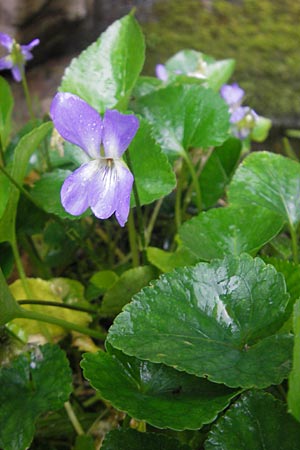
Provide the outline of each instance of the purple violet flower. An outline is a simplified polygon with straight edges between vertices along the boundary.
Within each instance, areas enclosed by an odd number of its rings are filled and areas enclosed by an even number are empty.
[[[237,138],[241,139],[245,139],[251,132],[255,125],[255,123],[258,117],[254,110],[247,106],[241,106],[245,92],[236,82],[231,85],[223,85],[220,91],[221,96],[229,106],[229,112],[231,113],[230,120],[232,132]]]
[[[165,66],[166,65],[161,64],[157,64],[155,69],[156,75],[157,78],[163,81],[167,81],[168,79],[168,72]]]
[[[106,110],[103,120],[97,111],[78,96],[68,93],[58,93],[53,99],[50,110],[51,117],[57,130],[64,139],[80,147],[90,157],[90,161],[82,165],[65,179],[61,191],[61,202],[66,211],[73,215],[80,215],[90,207],[97,218],[102,219],[108,218],[114,213],[120,225],[124,226],[128,217],[130,206],[130,196],[134,178],[126,165],[122,160],[122,156],[137,132],[139,121],[134,115],[125,115],[115,110]]]
[[[243,89],[239,87],[240,86],[236,83],[231,84],[233,85],[223,85],[221,88],[220,92],[222,97],[225,101],[230,107],[235,109],[237,107],[241,105],[243,98],[245,93]]]
[[[0,58],[0,70],[9,69],[12,71],[12,74],[15,81],[19,82],[23,79],[24,68],[26,61],[31,60],[33,57],[31,50],[40,43],[39,39],[33,39],[30,43],[26,45],[22,45],[18,44],[15,40],[8,35],[4,33],[0,32],[0,44],[8,51],[8,55]]]

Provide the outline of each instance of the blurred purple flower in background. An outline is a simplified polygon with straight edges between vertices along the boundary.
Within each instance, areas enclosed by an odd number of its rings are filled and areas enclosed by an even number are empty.
[[[133,176],[126,165],[121,159],[123,154],[136,134],[139,124],[138,119],[133,115],[124,115],[115,110],[107,110],[102,118],[98,112],[78,96],[68,93],[58,93],[53,99],[50,110],[50,114],[56,128],[63,138],[84,150],[91,160],[82,165],[65,179],[61,191],[61,198],[62,204],[66,211],[73,215],[80,215],[90,207],[97,218],[105,219],[114,214],[122,227],[127,220],[130,207],[130,197],[133,181]]]
[[[238,83],[234,83],[231,85],[223,85],[220,91],[221,96],[229,106],[230,118],[230,122],[232,125],[231,129],[233,134],[240,139],[245,139],[251,132],[254,127],[257,120],[258,116],[254,110],[247,106],[241,106],[245,93],[243,89],[239,87]]]
[[[8,35],[0,32],[0,44],[7,50],[8,54],[0,59],[0,70],[8,69],[12,71],[12,74],[15,81],[19,82],[22,80],[24,72],[24,68],[26,61],[31,60],[33,57],[31,50],[40,43],[39,39],[35,39],[26,45],[22,45],[18,44],[15,40]]]

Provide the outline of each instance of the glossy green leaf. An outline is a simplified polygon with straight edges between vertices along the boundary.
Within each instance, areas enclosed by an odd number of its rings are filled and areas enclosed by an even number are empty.
[[[52,122],[47,122],[32,130],[32,131],[21,138],[15,150],[12,168],[10,174],[16,182],[22,185],[26,173],[28,162],[32,153],[33,153],[52,127]],[[10,189],[9,196],[6,209],[0,220],[0,242],[8,241],[10,242],[14,239],[15,225],[17,206],[20,194],[18,189],[11,184]]]
[[[176,156],[186,150],[192,147],[206,147],[222,144],[228,136],[229,122],[228,107],[218,94],[209,89],[196,85],[178,85],[176,86],[170,86],[151,93],[138,99],[135,106],[136,110],[142,114],[153,126],[154,135],[165,151]]]
[[[147,247],[147,257],[150,263],[161,270],[163,272],[169,272],[176,268],[195,264],[198,260],[188,249],[180,245],[175,252],[170,252],[154,247]]]
[[[236,172],[229,187],[228,197],[230,202],[236,204],[259,205],[278,213],[288,222],[294,226],[300,221],[300,164],[297,162],[283,156],[267,152],[257,152],[249,155],[240,166]]]
[[[282,217],[268,209],[257,206],[243,207],[233,205],[225,208],[216,208],[202,213],[183,224],[179,230],[179,235],[184,246],[199,260],[204,260],[208,261],[214,258],[221,258],[229,254],[237,256],[244,252],[253,254],[278,234],[284,225],[284,221]]]
[[[87,300],[92,300],[101,295],[102,295],[115,284],[119,277],[114,271],[108,270],[104,270],[95,273],[90,279],[86,291],[86,296]]]
[[[0,416],[0,447],[6,450],[23,450],[28,449],[33,438],[36,420],[40,414],[50,410],[60,409],[68,398],[71,391],[71,374],[67,359],[64,353],[58,346],[48,344],[42,347],[35,347],[31,352],[22,354],[14,361],[10,367],[3,367],[0,371],[0,401],[1,405]]]
[[[41,177],[35,184],[31,192],[32,196],[36,201],[46,212],[55,214],[63,219],[79,220],[77,219],[92,213],[89,209],[82,215],[78,216],[74,216],[66,212],[61,203],[60,193],[62,185],[67,176],[70,175],[71,171],[62,169],[58,169],[52,172],[44,173]]]
[[[8,322],[15,318],[19,314],[20,308],[15,300],[12,295],[8,287],[5,279],[0,268],[0,327],[4,325]]]
[[[141,205],[148,204],[170,193],[175,188],[176,182],[175,176],[172,168],[168,161],[166,156],[161,149],[152,136],[151,128],[145,121],[141,121],[139,129],[129,148],[131,164],[140,200]],[[134,207],[135,201],[132,193],[131,204]]]
[[[206,209],[215,205],[218,200],[224,193],[225,188],[229,183],[240,158],[241,150],[241,141],[235,138],[230,138],[225,141],[223,145],[215,148],[210,156],[207,160],[200,174],[200,186],[202,197],[203,208]]]
[[[109,346],[110,353],[85,354],[81,365],[84,371],[84,375],[99,392],[102,397],[110,402],[116,408],[126,412],[136,419],[145,421],[159,428],[169,428],[177,430],[190,429],[198,429],[205,423],[209,423],[214,420],[218,413],[224,409],[237,392],[222,385],[211,383],[204,379],[196,377],[160,364],[154,364],[127,356]]]
[[[78,95],[98,111],[103,112],[108,108],[116,108],[121,109],[125,107],[132,89],[143,66],[145,49],[144,38],[140,28],[134,17],[130,14],[114,22],[99,38],[76,58],[72,61],[70,65],[66,70],[62,80],[60,90]]]
[[[219,90],[221,86],[227,82],[234,70],[235,66],[235,62],[233,59],[229,59],[217,61],[213,58],[200,52],[189,49],[184,49],[172,56],[166,63],[166,69],[172,73],[178,73],[187,75],[191,77],[197,78],[199,82],[204,83],[211,88],[215,90]]]
[[[0,107],[0,148],[5,149],[7,145],[12,126],[12,122],[11,118],[14,104],[13,96],[8,82],[4,78],[0,76],[0,100],[1,98]]]
[[[254,259],[246,254],[239,257],[231,257],[177,270],[165,275],[134,296],[133,300],[116,319],[109,331],[108,340],[112,345],[130,355],[155,362],[160,362],[198,376],[206,376],[209,380],[225,384],[232,387],[264,387],[281,382],[288,374],[290,367],[293,339],[290,334],[275,334],[286,318],[286,309],[289,298],[282,273],[278,274],[272,266],[266,264],[259,258]]]
[[[123,306],[130,302],[131,298],[135,294],[145,286],[149,284],[150,281],[156,277],[156,270],[150,266],[143,266],[130,269],[123,273],[117,281],[108,289],[104,295],[100,310],[101,315],[110,317],[114,317],[116,315],[122,310]]]
[[[293,324],[293,328],[295,339],[293,355],[293,366],[289,378],[288,404],[289,410],[300,423],[300,299],[294,304]]]
[[[243,395],[238,401],[233,404],[223,417],[219,419],[208,434],[208,438],[205,443],[205,450],[268,450],[296,450],[299,448],[300,436],[300,431],[299,424],[287,413],[285,404],[266,393],[253,391]]]
[[[131,429],[124,430],[120,429],[118,430],[114,430],[107,433],[100,450],[142,450],[140,449],[147,450],[191,450],[189,446],[181,443],[175,439],[159,433],[149,433],[141,432]]]

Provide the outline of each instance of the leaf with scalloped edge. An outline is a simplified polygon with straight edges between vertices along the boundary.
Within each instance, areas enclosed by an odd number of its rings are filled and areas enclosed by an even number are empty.
[[[214,260],[210,263],[200,263],[195,266],[178,269],[164,275],[133,297],[132,301],[115,320],[109,331],[108,340],[113,346],[130,355],[157,363],[162,363],[212,381],[225,384],[231,387],[257,387],[261,388],[280,383],[289,373],[291,362],[293,338],[289,333],[275,334],[286,320],[286,310],[289,300],[283,276],[271,266],[266,264],[259,258],[254,259],[246,253],[238,257],[229,256],[221,260]]]

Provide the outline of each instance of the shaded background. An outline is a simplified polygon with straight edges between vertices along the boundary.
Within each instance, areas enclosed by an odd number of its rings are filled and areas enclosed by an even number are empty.
[[[40,38],[42,44],[34,49],[35,61],[29,66],[28,79],[35,98],[36,109],[46,112],[62,76],[64,69],[71,59],[92,42],[115,20],[121,17],[136,6],[136,16],[146,36],[147,54],[144,74],[154,75],[155,64],[163,62],[174,53],[184,48],[192,48],[208,54],[218,59],[233,57],[236,61],[236,70],[231,81],[237,81],[246,90],[247,96],[246,102],[260,114],[271,118],[277,131],[283,135],[286,128],[300,128],[300,2],[293,0],[111,0],[9,0],[0,0],[0,30],[16,37],[20,43],[26,43],[36,37]],[[22,99],[21,87],[12,82],[15,95]],[[16,120],[22,120],[25,111],[21,106],[16,113]]]

